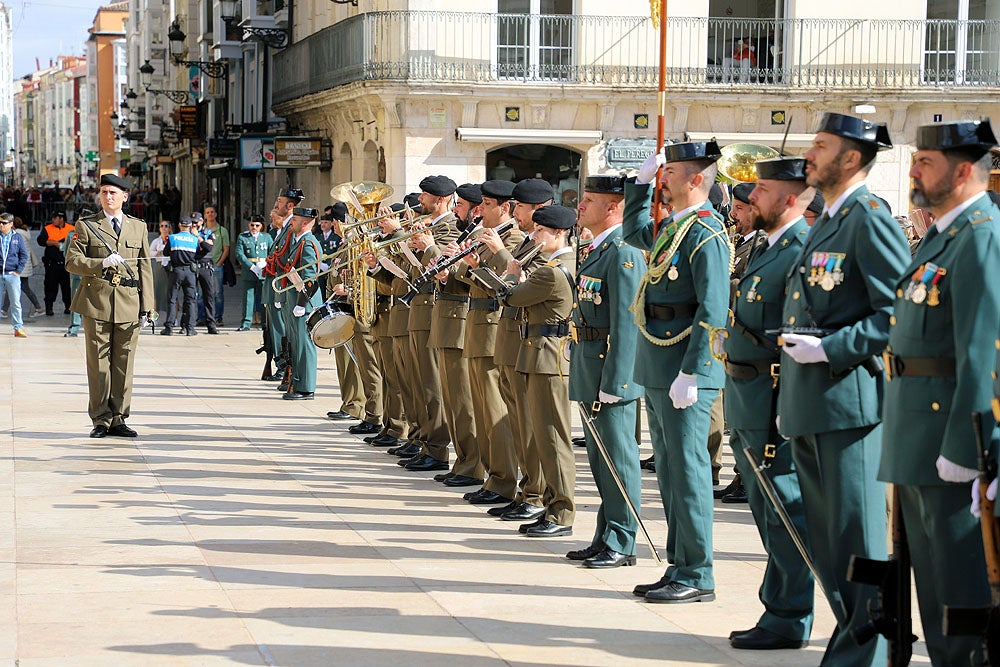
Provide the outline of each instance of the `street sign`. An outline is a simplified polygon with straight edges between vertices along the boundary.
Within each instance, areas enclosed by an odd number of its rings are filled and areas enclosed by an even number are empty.
[[[279,167],[300,167],[321,166],[321,139],[309,137],[274,137],[274,166]]]
[[[638,169],[647,157],[656,150],[656,139],[650,138],[631,139],[623,138],[608,140],[605,155],[608,168],[621,170],[626,169]]]

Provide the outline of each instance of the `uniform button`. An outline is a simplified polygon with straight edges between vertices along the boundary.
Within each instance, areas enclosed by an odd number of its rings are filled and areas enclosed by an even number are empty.
[[[736,292],[736,296],[737,298],[741,297],[741,291],[737,290]]]
[[[800,266],[799,268],[799,272],[800,274],[804,274],[806,273],[806,269],[804,266]]]
[[[936,412],[940,410],[940,406],[938,402],[932,402],[931,407],[932,410]]]
[[[998,339],[995,341],[995,345],[996,349],[1000,350],[1000,339]]]
[[[578,303],[574,303],[573,306],[573,308],[578,308]]]
[[[897,289],[896,294],[897,297],[902,298],[904,294],[903,290],[901,289]]]
[[[671,332],[667,331],[665,332],[665,336],[670,336],[671,334]]]
[[[796,320],[795,316],[790,316],[788,322],[789,320],[789,324],[794,324]]]
[[[889,321],[890,325],[895,326],[897,322],[896,318],[893,314],[893,316],[890,316]]]
[[[798,300],[800,297],[800,293],[797,291],[792,294],[792,299],[794,300]]]
[[[600,354],[599,357],[599,358],[603,359],[605,356],[604,354]]]
[[[992,378],[994,381],[998,379],[997,373],[996,371],[992,371],[991,374]]]
[[[623,389],[627,389],[629,385],[625,384],[623,385],[622,386]]]
[[[758,294],[756,297],[757,302],[762,300],[762,296]]]

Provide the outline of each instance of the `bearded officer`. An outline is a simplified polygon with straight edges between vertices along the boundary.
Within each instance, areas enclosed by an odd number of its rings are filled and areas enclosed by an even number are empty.
[[[288,188],[281,191],[276,199],[270,215],[271,228],[270,233],[274,241],[270,249],[265,266],[261,271],[264,281],[262,293],[267,326],[274,356],[282,358],[273,380],[283,379],[283,372],[288,360],[284,358],[285,336],[284,319],[280,311],[279,300],[273,289],[273,278],[277,275],[276,264],[284,257],[288,247],[288,224],[291,218],[293,208],[305,198],[301,189]]]
[[[155,309],[152,272],[149,257],[148,236],[144,221],[123,213],[122,208],[128,199],[131,183],[113,173],[101,176],[99,195],[102,212],[81,219],[66,255],[66,270],[83,277],[70,308],[82,316],[85,335],[89,394],[89,415],[94,425],[89,437],[100,438],[108,435],[134,437],[138,434],[124,423],[130,414],[134,359],[139,333]],[[114,252],[109,252],[106,243]]]
[[[580,226],[591,233],[593,239],[581,254],[582,260],[578,270],[576,304],[573,313],[574,332],[569,377],[569,400],[582,402],[592,414],[595,427],[601,437],[609,458],[635,508],[640,508],[641,484],[638,445],[633,432],[643,388],[633,379],[636,339],[634,321],[629,308],[643,272],[644,258],[640,251],[624,243],[621,230],[624,202],[624,178],[619,176],[592,176],[585,179],[583,197],[578,206]],[[589,430],[585,429],[588,458],[601,501],[597,514],[597,525],[590,546],[570,552],[566,556],[591,568],[609,568],[635,564],[635,539],[638,526]]]
[[[315,391],[317,364],[317,351],[307,332],[305,315],[317,307],[322,302],[318,283],[315,278],[318,271],[318,263],[321,251],[318,243],[312,232],[318,213],[317,209],[306,207],[293,207],[291,219],[288,223],[288,247],[281,264],[283,274],[294,268],[302,282],[293,289],[288,290],[278,296],[282,305],[281,310],[285,315],[285,331],[287,336],[292,374],[290,388],[281,398],[288,400],[313,400]]]
[[[781,157],[756,162],[758,180],[747,197],[751,210],[749,235],[762,234],[764,241],[747,255],[742,277],[737,281],[725,345],[726,393],[726,419],[732,429],[730,442],[757,527],[768,558],[758,596],[766,610],[752,629],[731,633],[730,644],[737,649],[781,649],[805,647],[810,634],[813,618],[814,581],[808,567],[758,481],[742,449],[750,449],[756,460],[768,463],[767,475],[800,537],[805,535],[805,518],[799,486],[791,456],[791,445],[777,433],[775,422],[781,356],[775,335],[766,333],[780,327],[786,273],[800,252],[809,230],[803,214],[814,198],[814,190],[805,183],[805,159]]]
[[[652,252],[632,308],[639,326],[634,379],[646,387],[646,402],[660,491],[668,523],[667,550],[668,569],[657,583],[636,585],[633,593],[651,602],[683,603],[715,600],[712,545],[713,506],[711,468],[707,447],[711,408],[723,384],[723,368],[710,354],[709,330],[725,325],[728,310],[731,249],[721,218],[708,201],[709,192],[717,174],[718,145],[713,141],[672,144],[664,148],[665,161],[660,178],[661,194],[675,209],[656,234],[649,212],[653,187],[648,181],[656,174],[656,153],[648,159],[635,183],[627,183],[623,235],[627,243]]]
[[[897,485],[918,596],[923,633],[931,661],[937,665],[982,664],[982,641],[976,636],[945,636],[942,631],[942,607],[987,607],[991,604],[980,522],[968,512],[968,483],[979,476],[971,413],[980,414],[985,444],[998,441],[997,427],[990,415],[991,382],[984,370],[995,359],[994,338],[1000,326],[1000,285],[991,275],[1000,264],[1000,212],[986,194],[991,168],[990,150],[997,142],[988,119],[919,126],[912,169],[911,204],[930,211],[936,219],[896,286],[886,359],[887,377],[880,479]]]
[[[864,182],[879,150],[892,147],[886,127],[855,117],[827,112],[810,149],[805,154],[807,183],[821,191],[827,204],[790,271],[783,311],[783,350],[778,407],[780,432],[790,439],[806,515],[807,543],[828,598],[841,601],[846,610],[845,625],[835,628],[823,659],[824,665],[868,665],[886,662],[886,643],[881,639],[858,646],[849,631],[869,621],[868,609],[876,603],[874,587],[846,582],[851,554],[882,560],[886,555],[885,486],[875,478],[881,451],[882,373],[874,358],[885,350],[896,285],[911,256],[900,227],[879,200],[871,195]]]

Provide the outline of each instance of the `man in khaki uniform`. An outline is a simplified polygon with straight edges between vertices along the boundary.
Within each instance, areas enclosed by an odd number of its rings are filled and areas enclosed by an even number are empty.
[[[568,244],[568,231],[576,225],[575,209],[554,205],[540,208],[533,213],[536,242],[541,244],[549,260],[531,272],[523,282],[521,264],[513,259],[508,265],[504,280],[511,288],[498,296],[504,304],[523,309],[522,339],[516,369],[525,376],[526,395],[533,446],[537,452],[545,480],[545,512],[533,522],[520,525],[519,531],[530,537],[571,536],[574,517],[575,459],[570,440],[570,410],[568,394],[568,365],[565,347],[568,342],[569,324],[575,289],[573,250]]]
[[[147,230],[143,221],[123,213],[122,206],[127,201],[131,183],[113,173],[101,176],[99,196],[102,212],[81,219],[66,254],[66,270],[83,277],[72,301],[71,309],[82,316],[86,340],[86,352],[89,392],[89,414],[94,426],[89,437],[100,438],[110,435],[135,438],[136,432],[124,423],[130,413],[134,358],[139,332],[155,309],[152,272],[149,257]]]

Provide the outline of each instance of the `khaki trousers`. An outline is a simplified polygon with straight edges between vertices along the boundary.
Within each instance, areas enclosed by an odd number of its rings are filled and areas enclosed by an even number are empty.
[[[521,470],[521,476],[515,498],[516,502],[524,502],[539,507],[543,506],[543,495],[545,483],[541,465],[535,448],[530,446],[532,436],[531,417],[527,399],[527,389],[524,375],[517,372],[514,366],[500,366],[500,389],[502,398],[507,406],[512,435],[511,440],[513,453]]]
[[[441,371],[443,405],[447,428],[457,456],[451,470],[454,474],[481,479],[484,475],[484,470],[481,460],[477,435],[477,424],[475,419],[473,398],[470,381],[468,360],[464,358],[462,349],[446,348],[436,349],[438,365]]]
[[[512,500],[517,492],[518,466],[508,409],[501,394],[500,385],[500,369],[494,364],[492,356],[468,358],[468,367],[473,407],[479,444],[479,455],[487,476],[484,488]]]
[[[88,413],[94,425],[117,426],[129,418],[133,380],[133,364],[139,333],[139,322],[115,323],[83,317],[83,325],[86,341],[86,364],[88,377],[89,395]]]

